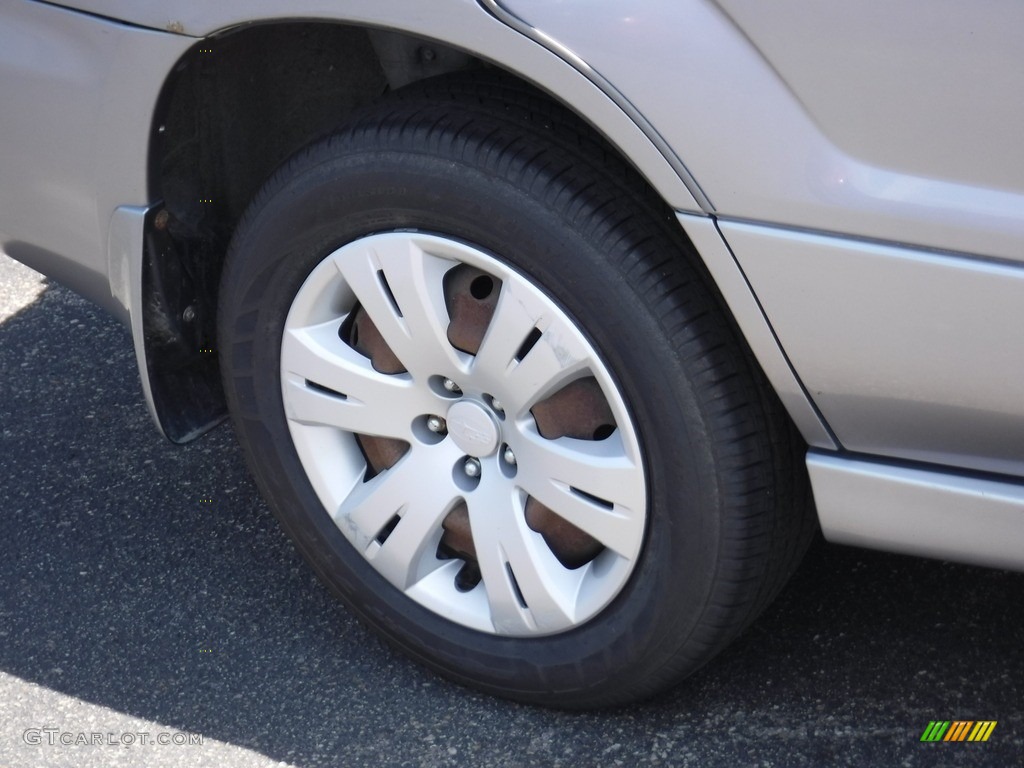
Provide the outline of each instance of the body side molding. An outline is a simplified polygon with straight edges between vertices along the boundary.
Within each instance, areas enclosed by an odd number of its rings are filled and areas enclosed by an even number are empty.
[[[831,542],[1000,568],[1024,571],[1024,483],[956,474],[936,468],[921,468],[811,451],[807,463],[823,534]]]

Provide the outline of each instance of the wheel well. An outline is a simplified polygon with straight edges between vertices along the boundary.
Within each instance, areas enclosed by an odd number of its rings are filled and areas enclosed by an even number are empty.
[[[220,272],[232,234],[248,203],[266,179],[292,153],[343,124],[355,110],[408,83],[446,73],[491,66],[471,55],[435,42],[395,32],[327,22],[286,22],[242,26],[197,42],[179,61],[162,90],[154,120],[150,157],[150,199],[162,201],[149,215],[143,270],[143,323],[148,373],[156,411],[165,434],[174,442],[185,442],[218,422],[225,412],[217,360],[216,321]]]
[[[439,44],[398,33],[329,23],[294,22],[244,26],[197,42],[179,61],[162,90],[154,120],[149,173],[151,199],[162,201],[149,217],[143,272],[143,323],[148,372],[156,410],[163,432],[174,442],[185,442],[219,421],[225,413],[216,355],[216,307],[220,271],[231,236],[250,199],[279,164],[295,151],[339,126],[353,110],[374,101],[385,93],[415,80],[483,65],[474,57]]]
[[[180,60],[166,87],[157,121],[151,175],[153,197],[161,200],[177,224],[177,231],[189,234],[229,232],[262,182],[291,153],[341,124],[352,110],[368,103],[392,89],[421,78],[479,65],[472,57],[430,42],[395,33],[327,23],[287,23],[246,26],[199,42]]]

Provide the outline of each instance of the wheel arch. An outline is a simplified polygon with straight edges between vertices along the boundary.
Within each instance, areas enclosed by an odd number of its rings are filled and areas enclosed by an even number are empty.
[[[469,20],[446,35],[420,36],[403,30],[417,21],[400,21],[383,2],[377,18],[349,20],[293,17],[227,27],[195,41],[166,77],[153,119],[149,161],[149,199],[162,201],[150,216],[141,274],[143,283],[142,354],[152,409],[163,432],[174,442],[185,442],[220,421],[224,413],[216,356],[216,307],[220,268],[236,223],[262,182],[289,154],[343,123],[348,114],[393,89],[430,76],[474,68],[495,68],[540,91],[580,118],[645,181],[667,207],[714,228],[706,200],[670,148],[651,139],[651,128],[586,65],[525,29],[517,29],[477,7],[462,14]],[[736,266],[720,240],[698,243],[692,224],[683,228],[711,269],[708,278],[723,294],[722,308],[732,313],[804,436],[813,444],[833,447],[822,422],[780,349],[746,281],[722,281],[721,272]]]
[[[666,156],[619,106],[571,64],[476,7],[470,24],[456,25],[446,40],[410,34],[383,6],[376,22],[294,17],[230,26],[195,40],[165,77],[153,116],[148,159],[148,198],[159,202],[146,218],[145,243],[139,277],[142,283],[141,323],[135,323],[152,410],[163,433],[174,442],[186,442],[222,420],[224,411],[217,367],[215,318],[220,267],[234,228],[252,196],[277,165],[293,152],[343,123],[349,113],[398,87],[420,79],[471,68],[496,68],[543,92],[590,125],[674,210],[701,210]]]

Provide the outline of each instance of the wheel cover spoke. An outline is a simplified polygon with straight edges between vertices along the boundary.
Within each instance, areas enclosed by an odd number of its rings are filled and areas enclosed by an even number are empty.
[[[407,232],[367,236],[328,255],[299,289],[285,324],[281,356],[282,394],[292,440],[315,491],[343,535],[384,579],[422,606],[454,622],[479,631],[512,636],[535,636],[567,631],[593,618],[624,588],[639,558],[646,525],[646,483],[639,440],[623,398],[595,349],[563,309],[527,279],[484,252],[451,238]],[[371,347],[392,362],[378,371],[353,334],[355,316],[368,318],[379,335]],[[555,413],[559,436],[543,437],[531,409],[536,406],[549,422]],[[372,440],[393,440],[386,463]],[[448,307],[460,307],[465,325],[454,326]],[[449,338],[468,339],[459,350]]]
[[[406,497],[399,511],[400,520],[370,559],[381,574],[403,592],[428,573],[444,563],[436,557],[443,519],[459,497],[459,490],[449,478],[435,476],[436,468],[431,462],[416,458],[423,454],[417,450],[399,464],[409,466],[394,483],[402,488]],[[372,495],[365,502],[365,508],[373,508],[377,502]],[[391,474],[390,469],[383,477]]]
[[[591,536],[603,545],[626,556],[636,550],[639,544],[636,538],[643,530],[635,521],[643,518],[645,495],[642,476],[635,463],[625,454],[618,434],[602,441],[585,441],[566,438],[546,440],[535,433],[519,443],[516,453],[522,467],[516,480],[528,494]]]
[[[285,401],[288,418],[307,424],[333,426],[357,433],[409,439],[413,419],[430,405],[430,400],[408,377],[380,374],[373,369],[369,361],[339,339],[337,330],[340,323],[333,321],[315,326],[289,329],[281,360],[288,392]]]
[[[564,317],[557,314],[553,307],[543,305],[544,299],[526,291],[526,286],[512,282],[503,286],[494,315],[473,365],[473,371],[486,379],[497,375],[502,378],[493,385],[502,391],[507,402],[518,405],[517,415],[524,413],[538,401],[573,380],[585,374],[592,361],[593,354]],[[533,332],[540,334],[520,361],[516,357]]]
[[[533,297],[513,285],[503,285],[494,312],[474,361],[474,371],[503,375],[516,364],[515,356],[534,328],[544,322],[544,306],[538,306],[538,301],[530,301]]]
[[[528,528],[523,515],[524,500],[521,493],[509,488],[506,483],[494,482],[482,488],[469,500],[469,511],[475,545],[495,627],[498,632],[513,633],[520,631],[548,631],[573,623],[575,616],[575,597],[583,574],[565,569],[551,553],[538,534]]]
[[[373,245],[356,254],[335,258],[335,266],[347,282],[393,352],[414,377],[419,378],[433,374],[458,375],[466,367],[466,357],[453,348],[447,338],[448,315],[444,300],[443,275],[459,263],[423,250],[416,240],[377,238]]]

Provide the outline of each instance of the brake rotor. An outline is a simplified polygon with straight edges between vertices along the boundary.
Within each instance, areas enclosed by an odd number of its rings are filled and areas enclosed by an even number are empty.
[[[451,344],[462,351],[475,355],[478,351],[496,308],[501,285],[500,281],[478,269],[462,264],[445,274],[444,284],[446,304],[450,319],[447,335]]]

